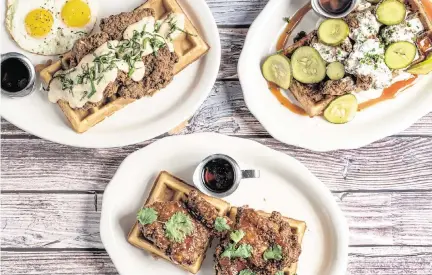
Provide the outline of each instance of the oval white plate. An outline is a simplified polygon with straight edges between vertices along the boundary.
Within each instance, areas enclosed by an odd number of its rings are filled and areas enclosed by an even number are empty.
[[[207,55],[195,62],[175,77],[171,84],[151,98],[144,98],[133,103],[124,108],[83,134],[77,134],[69,125],[64,115],[58,106],[49,102],[45,93],[41,91],[35,91],[31,96],[21,99],[12,99],[2,96],[1,115],[6,119],[20,128],[30,133],[45,139],[72,146],[96,148],[123,146],[140,142],[154,137],[169,131],[184,121],[190,119],[209,94],[215,82],[220,65],[221,51],[219,33],[212,13],[204,0],[177,0],[211,48]],[[100,1],[100,9],[99,18],[125,11],[129,11],[142,4],[143,0],[119,1]],[[2,25],[1,37],[8,37],[2,40],[2,52],[17,51],[29,55],[35,65],[49,58],[29,54],[20,50],[7,34],[3,23]],[[1,14],[5,14],[3,2]]]
[[[277,39],[285,24],[283,18],[292,16],[307,1],[281,0],[270,0],[264,9],[254,22],[249,31],[239,60],[238,73],[247,107],[273,137],[285,143],[317,151],[327,151],[339,149],[350,149],[357,148],[406,129],[420,118],[432,110],[432,94],[429,88],[432,84],[432,75],[423,78],[413,87],[405,91],[392,100],[387,101],[359,112],[352,122],[342,125],[331,124],[320,117],[312,118],[295,114],[283,107],[268,89],[267,84],[261,73],[261,66],[263,59],[274,52]],[[311,11],[305,17],[293,33],[293,37],[300,30],[308,32],[315,28],[319,17]]]
[[[215,134],[192,134],[194,135],[169,137],[162,139],[132,154],[125,159],[105,191],[103,198],[100,231],[102,241],[120,274],[124,275],[155,274],[186,274],[181,269],[163,260],[156,260],[149,254],[128,244],[126,238],[136,218],[136,214],[148,196],[153,182],[160,171],[165,170],[191,183],[194,170],[201,160],[211,154],[220,153],[229,155],[236,159],[242,168],[252,168],[261,170],[261,178],[244,181],[233,195],[226,198],[232,205],[239,206],[245,205],[267,211],[277,210],[286,216],[306,221],[308,227],[304,238],[299,264],[298,275],[345,275],[347,264],[348,228],[344,217],[329,190],[298,161],[284,154],[252,141]],[[214,275],[213,258],[214,248],[210,248],[200,274]]]

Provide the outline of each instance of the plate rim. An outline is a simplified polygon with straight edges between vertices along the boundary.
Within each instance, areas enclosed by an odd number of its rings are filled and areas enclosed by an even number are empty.
[[[391,126],[369,128],[368,135],[362,135],[360,136],[352,135],[342,141],[338,140],[338,143],[322,142],[312,142],[305,139],[297,138],[293,138],[293,134],[285,132],[283,133],[279,130],[280,126],[276,126],[268,121],[262,113],[264,111],[254,107],[256,106],[253,91],[248,91],[246,83],[248,77],[252,77],[246,72],[248,64],[248,58],[251,54],[249,52],[253,46],[252,40],[261,22],[270,16],[270,12],[281,0],[270,0],[254,21],[249,29],[246,37],[244,46],[240,55],[237,70],[242,91],[246,105],[252,114],[272,137],[281,142],[286,144],[295,146],[318,152],[325,152],[337,150],[344,150],[357,149],[405,130],[411,126],[424,116],[432,111],[432,107],[429,107],[425,104],[418,105],[417,108],[408,108],[409,111],[405,109],[404,117],[399,116],[400,120],[396,123],[388,124]],[[427,78],[432,78],[429,74]],[[344,125],[338,125],[340,128]]]
[[[222,144],[227,144],[230,142],[235,142],[241,144],[241,146],[253,147],[255,149],[265,151],[275,157],[278,161],[295,167],[296,174],[308,179],[307,183],[312,188],[321,193],[331,217],[331,224],[334,228],[338,228],[337,241],[337,253],[334,261],[335,263],[332,270],[335,274],[339,275],[345,274],[348,264],[349,229],[346,217],[336,202],[330,190],[303,164],[295,158],[266,146],[254,140],[228,136],[216,133],[195,133],[193,134],[165,137],[154,142],[128,155],[119,166],[110,183],[106,186],[102,203],[100,223],[100,236],[103,245],[114,264],[117,270],[121,274],[126,274],[117,257],[113,256],[115,248],[111,247],[113,243],[110,238],[113,231],[106,226],[112,220],[108,210],[113,202],[112,199],[111,190],[121,171],[129,162],[133,162],[142,155],[146,155],[148,151],[154,150],[158,148],[164,148],[164,144],[174,143],[185,142],[192,143],[197,140],[213,140]]]
[[[60,134],[52,135],[53,130],[48,131],[40,130],[39,132],[27,126],[29,123],[16,123],[13,118],[14,116],[9,113],[5,114],[3,108],[0,108],[0,116],[16,127],[27,133],[48,141],[64,145],[81,148],[97,149],[110,148],[117,148],[144,142],[165,134],[174,129],[179,125],[186,121],[190,120],[197,112],[210,94],[216,82],[219,71],[222,56],[221,41],[219,32],[216,21],[210,8],[205,0],[194,0],[200,2],[200,9],[198,14],[196,5],[187,4],[191,9],[198,22],[193,22],[197,25],[204,20],[208,20],[209,28],[206,30],[201,30],[203,36],[207,35],[213,37],[214,44],[210,44],[210,50],[203,58],[210,58],[207,67],[209,72],[202,76],[200,82],[204,78],[208,79],[208,84],[204,86],[196,100],[190,103],[191,107],[187,108],[184,112],[171,121],[170,126],[162,127],[166,130],[157,129],[153,130],[154,134],[147,134],[148,131],[134,131],[129,139],[122,136],[111,141],[97,142],[90,144],[86,144],[84,140],[74,139],[72,138],[64,140]],[[188,0],[178,0],[180,5],[184,2],[188,3]],[[65,125],[71,129],[69,130],[74,132],[70,125]],[[79,134],[75,132],[78,135],[85,135],[86,133]],[[55,123],[52,127],[57,127]],[[38,77],[38,83],[41,83]],[[41,91],[35,90],[35,93]],[[97,138],[96,135],[92,140]],[[66,124],[69,122],[65,121]]]

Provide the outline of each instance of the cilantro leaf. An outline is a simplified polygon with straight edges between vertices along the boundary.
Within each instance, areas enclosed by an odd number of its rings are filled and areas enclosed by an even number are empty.
[[[227,248],[225,250],[221,255],[221,257],[236,258],[241,258],[245,259],[250,257],[252,255],[252,251],[253,249],[251,245],[247,244],[242,244],[237,248],[235,248],[235,244],[229,244]]]
[[[237,243],[245,236],[245,232],[241,230],[237,230],[232,232],[231,231],[230,236],[231,240],[235,243]]]
[[[141,223],[139,224],[145,225],[150,224],[157,220],[158,214],[153,208],[143,208],[138,212],[137,216],[137,220]]]
[[[282,271],[278,271],[273,275],[284,275],[284,272]],[[293,275],[295,275],[294,273]]]
[[[227,220],[223,217],[217,217],[215,220],[214,227],[216,231],[221,232],[226,230],[230,230],[230,226],[227,224]]]
[[[271,259],[277,260],[281,260],[282,258],[282,248],[280,245],[276,245],[274,246],[269,248],[265,251],[263,256],[264,260],[273,260]]]
[[[183,242],[185,238],[193,232],[194,228],[193,222],[192,221],[190,217],[184,213],[180,212],[178,212],[173,215],[170,218],[165,224],[165,234],[168,239],[175,242]]]
[[[241,272],[237,275],[255,275],[255,273],[248,269],[247,269],[240,271]]]

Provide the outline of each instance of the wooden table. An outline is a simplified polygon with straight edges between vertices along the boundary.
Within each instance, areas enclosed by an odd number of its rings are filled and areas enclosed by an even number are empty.
[[[273,139],[250,113],[245,105],[236,72],[237,61],[249,26],[268,0],[207,0],[219,25],[222,43],[222,63],[218,79],[209,97],[181,134],[200,132],[214,132],[252,139],[294,157],[305,164],[331,191],[348,219],[350,231],[349,265],[347,274],[432,274],[432,113],[425,117],[403,132],[360,149],[318,153],[282,144]],[[94,150],[68,147],[43,140],[22,131],[6,121],[2,120],[1,172],[2,176],[1,214],[2,274],[118,274],[100,240],[99,223],[103,191],[121,162],[127,155],[153,142],[157,139],[122,148]]]

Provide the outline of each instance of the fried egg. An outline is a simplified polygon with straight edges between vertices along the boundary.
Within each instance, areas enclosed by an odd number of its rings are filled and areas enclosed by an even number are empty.
[[[54,55],[66,53],[71,50],[76,40],[90,34],[94,27],[96,22],[98,10],[97,0],[8,0],[8,8],[6,18],[6,26],[10,34],[20,47],[30,52],[45,55]]]

